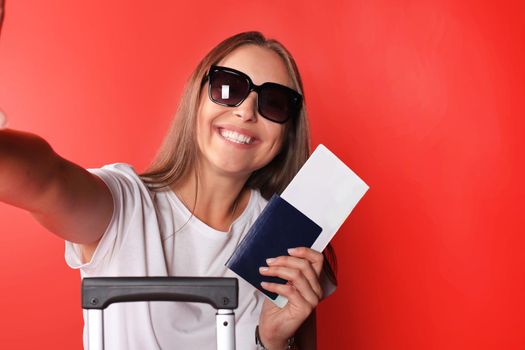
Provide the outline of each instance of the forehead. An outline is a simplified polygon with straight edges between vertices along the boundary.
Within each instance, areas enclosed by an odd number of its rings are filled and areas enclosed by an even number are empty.
[[[252,45],[244,45],[234,50],[227,56],[217,63],[217,65],[232,68],[240,71],[248,75],[255,84],[259,85],[268,82],[278,83],[293,88],[293,82],[283,61],[279,55],[272,50]]]

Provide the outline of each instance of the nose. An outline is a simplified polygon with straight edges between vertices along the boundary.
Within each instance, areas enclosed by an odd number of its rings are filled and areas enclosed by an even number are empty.
[[[255,91],[251,91],[250,93],[242,103],[234,109],[234,114],[239,117],[245,121],[256,121],[257,105],[257,94]]]

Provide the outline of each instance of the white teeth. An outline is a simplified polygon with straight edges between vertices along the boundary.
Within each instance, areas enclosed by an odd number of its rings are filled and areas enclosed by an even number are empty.
[[[222,136],[230,141],[242,144],[250,144],[253,140],[253,138],[238,133],[230,130],[220,129],[220,133]]]

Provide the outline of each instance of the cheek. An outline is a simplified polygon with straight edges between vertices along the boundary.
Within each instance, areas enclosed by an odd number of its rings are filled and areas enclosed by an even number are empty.
[[[284,142],[285,132],[285,127],[281,125],[277,125],[272,127],[272,130],[269,131],[274,135],[273,137],[273,143],[272,148],[273,154],[278,154],[280,151]]]

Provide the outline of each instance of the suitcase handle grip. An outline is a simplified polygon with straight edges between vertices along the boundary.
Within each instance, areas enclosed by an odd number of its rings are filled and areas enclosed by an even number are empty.
[[[98,277],[94,278],[84,278],[82,282],[82,309],[104,309],[113,303],[122,302],[145,301],[178,301],[206,303],[217,309],[235,309],[238,305],[238,280],[234,278],[206,277]]]

